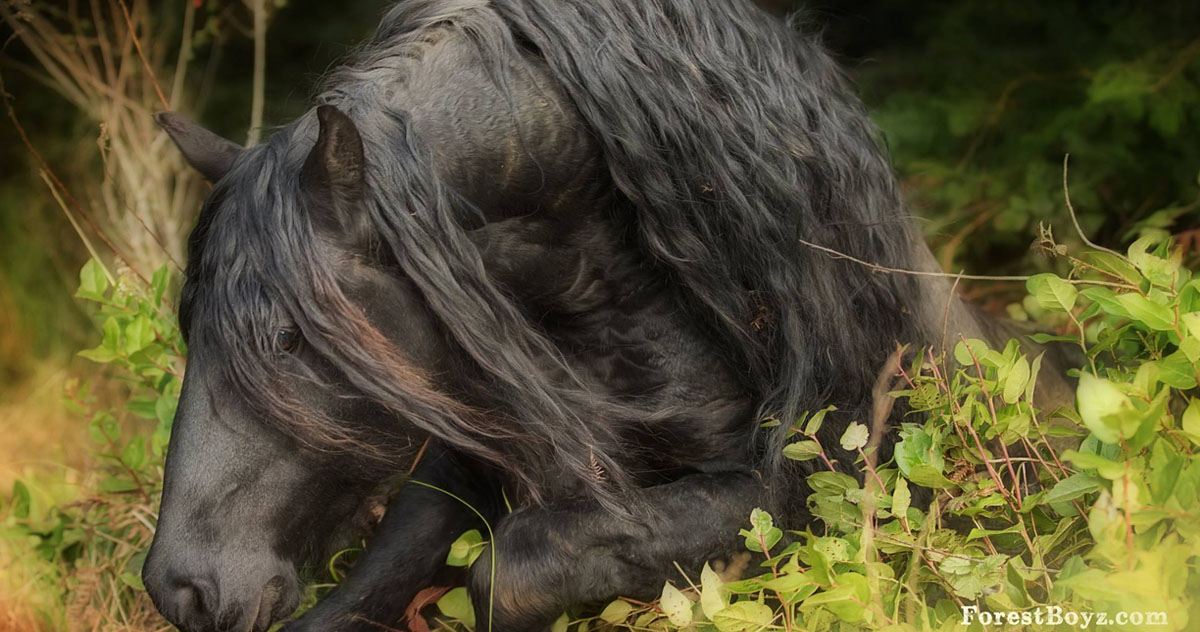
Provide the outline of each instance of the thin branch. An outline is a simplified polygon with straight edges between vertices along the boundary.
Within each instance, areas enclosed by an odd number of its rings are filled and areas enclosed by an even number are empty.
[[[143,50],[140,40],[136,34],[136,30],[125,2],[125,0],[120,0],[119,5],[121,8],[128,30],[129,35],[136,49],[138,56],[142,63],[149,77],[156,94],[160,102],[164,109],[170,109],[170,105],[163,92],[158,82],[154,72]]]
[[[116,284],[116,279],[114,275],[105,264],[93,244],[64,201],[45,170],[39,170],[39,175],[48,188],[53,198],[66,216],[69,222],[84,245],[89,254],[100,266],[111,286]]]
[[[1019,275],[1001,276],[954,274],[942,272],[921,271],[887,267],[860,259],[833,249],[800,239],[796,240],[803,245],[825,253],[836,259],[843,259],[866,267],[876,272],[954,279],[960,279],[982,281],[1023,282],[1027,281],[1032,277]],[[1068,283],[1083,285],[1097,285],[1115,287],[1129,287],[1125,284],[1082,279],[1076,280],[1064,279]]]
[[[1078,234],[1082,241],[1088,246],[1094,249],[1107,252],[1123,259],[1124,255],[1105,247],[1096,244],[1089,239],[1082,229],[1071,201],[1069,193],[1068,178],[1068,173],[1069,153],[1064,155],[1063,166],[1063,183],[1064,197],[1071,219]]]
[[[253,4],[254,30],[254,51],[251,117],[247,140],[247,146],[253,146],[260,141],[265,97],[266,36],[266,17],[265,0],[251,0]]]
[[[183,93],[183,87],[188,65],[192,57],[192,43],[196,3],[187,1],[183,21],[181,39],[172,85],[169,105],[172,110],[177,108]]]
[[[6,91],[2,77],[0,77],[0,101],[3,101],[5,111],[17,132],[22,143],[32,156],[42,171],[53,183],[65,200],[88,225],[90,229],[105,245],[118,258],[141,280],[148,285],[149,281],[124,254],[121,250],[116,247],[69,191],[28,137],[16,114],[11,102],[11,95]]]

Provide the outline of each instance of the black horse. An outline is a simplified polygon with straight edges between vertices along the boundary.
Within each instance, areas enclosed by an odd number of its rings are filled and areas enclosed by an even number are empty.
[[[805,523],[803,473],[779,457],[787,422],[807,410],[837,405],[823,432],[830,448],[849,421],[870,419],[872,385],[890,352],[902,341],[938,347],[959,333],[982,338],[990,327],[956,299],[944,279],[882,273],[800,244],[814,243],[887,268],[936,270],[904,206],[876,129],[819,42],[740,0],[407,0],[387,14],[377,37],[328,78],[317,107],[258,146],[244,150],[171,113],[158,118],[190,163],[216,184],[193,233],[179,317],[191,354],[170,446],[158,530],[142,575],[156,606],[183,630],[263,631],[297,607],[300,565],[325,553],[372,493],[400,478],[425,444],[412,479],[398,489],[364,555],[344,583],[287,630],[364,630],[397,624],[413,596],[438,578],[452,540],[485,518],[494,526],[496,565],[484,554],[466,575],[481,629],[505,632],[542,630],[569,605],[656,594],[678,564],[689,572],[739,549],[737,533],[754,507],[766,507],[793,526]],[[847,466],[854,455],[832,451]]]

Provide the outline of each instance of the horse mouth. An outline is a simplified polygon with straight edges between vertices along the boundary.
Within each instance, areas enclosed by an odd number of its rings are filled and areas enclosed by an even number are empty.
[[[283,605],[283,596],[285,581],[282,576],[277,575],[267,582],[261,593],[253,623],[252,632],[266,632],[273,623],[277,620]]]

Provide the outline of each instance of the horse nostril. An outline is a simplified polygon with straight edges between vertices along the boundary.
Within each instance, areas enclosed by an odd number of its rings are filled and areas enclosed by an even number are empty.
[[[212,617],[216,603],[215,587],[207,580],[195,578],[177,578],[170,582],[165,594],[159,595],[161,612],[173,623],[185,630],[204,629]]]

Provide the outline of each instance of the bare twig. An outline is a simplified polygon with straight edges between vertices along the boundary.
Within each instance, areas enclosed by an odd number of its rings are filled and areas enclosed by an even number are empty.
[[[266,30],[266,15],[265,0],[250,0],[253,4],[254,32],[254,58],[252,94],[251,117],[247,140],[247,146],[252,146],[258,143],[260,139],[263,120],[265,85],[266,48],[265,44]]]
[[[1084,243],[1091,248],[1112,254],[1122,259],[1126,257],[1115,251],[1092,242],[1083,231],[1078,219],[1070,198],[1068,182],[1068,172],[1069,154],[1065,154],[1063,162],[1063,181],[1064,199],[1072,221],[1075,228],[1079,236]]]
[[[52,183],[65,200],[64,209],[68,205],[73,208],[78,216],[83,219],[90,229],[105,245],[118,258],[137,276],[144,282],[149,282],[137,269],[121,250],[116,247],[74,197],[56,175],[44,158],[29,139],[11,104],[11,96],[6,90],[1,76],[0,79],[0,98],[4,103],[4,107],[7,115],[17,132],[23,144],[37,162],[43,173]]]
[[[184,81],[187,73],[187,68],[192,56],[192,35],[196,6],[195,2],[186,2],[181,38],[172,85],[169,104],[169,109],[173,110],[177,108],[182,97]]]
[[[152,67],[145,54],[135,28],[128,9],[124,0],[120,0],[118,3],[122,11],[129,35],[146,72],[150,79],[156,94],[164,109],[170,109],[170,105],[161,88],[156,78]]]
[[[944,272],[922,271],[888,267],[863,260],[833,249],[801,239],[796,239],[799,243],[810,248],[820,251],[836,259],[843,259],[866,267],[876,272],[891,273],[913,276],[919,276],[954,279],[1007,282],[1027,282],[1032,276],[1024,275],[994,276],[986,275],[953,274]],[[1082,285],[1094,285],[1114,287],[1127,287],[1127,284],[1114,283],[1082,279],[1065,279],[1067,283]]]

